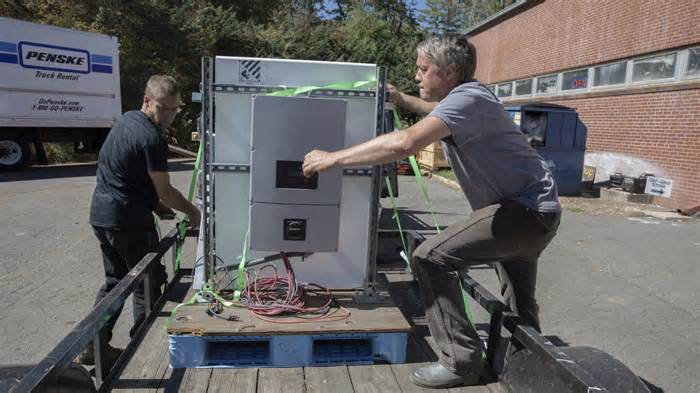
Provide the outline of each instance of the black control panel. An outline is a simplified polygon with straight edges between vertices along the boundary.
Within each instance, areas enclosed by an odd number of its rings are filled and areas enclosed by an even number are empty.
[[[306,189],[317,189],[318,185],[318,174],[316,173],[311,177],[308,178],[303,175],[302,165],[303,161],[276,161],[276,188],[283,188]]]
[[[293,241],[306,241],[306,219],[298,219],[283,219],[283,239]]]

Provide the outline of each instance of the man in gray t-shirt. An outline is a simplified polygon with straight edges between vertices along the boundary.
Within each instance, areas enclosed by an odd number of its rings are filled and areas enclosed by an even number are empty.
[[[531,147],[504,110],[497,98],[485,87],[473,79],[476,62],[476,50],[465,36],[449,35],[427,39],[418,46],[416,81],[420,89],[420,98],[406,95],[389,86],[392,101],[402,108],[425,116],[422,120],[401,132],[389,133],[352,147],[334,152],[314,150],[306,155],[303,167],[306,176],[338,166],[387,163],[407,157],[433,142],[441,141],[453,170],[474,212],[468,219],[456,223],[422,243],[412,254],[413,271],[418,282],[431,334],[440,349],[437,362],[414,369],[410,377],[417,385],[434,388],[476,384],[491,374],[482,358],[483,345],[477,333],[466,317],[459,281],[453,272],[478,264],[495,263],[504,289],[505,300],[524,320],[539,330],[538,308],[535,298],[535,288],[538,257],[555,235],[560,219],[560,210],[555,183],[545,162]]]

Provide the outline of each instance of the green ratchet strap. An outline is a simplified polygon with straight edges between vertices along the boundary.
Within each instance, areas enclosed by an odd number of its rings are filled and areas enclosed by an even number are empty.
[[[428,195],[420,169],[414,155],[409,156],[409,161],[411,166],[418,186],[424,201],[426,207],[430,213],[434,223],[437,233],[440,233],[440,228],[437,221],[432,203]],[[397,110],[393,108],[392,112],[395,125],[395,128],[400,129],[402,128],[402,124],[399,117]]]
[[[235,287],[233,295],[233,301],[235,302],[239,301],[242,290],[245,286],[245,280],[246,274],[245,269],[245,265],[247,261],[247,253],[248,241],[250,231],[249,227],[244,238],[242,255],[241,256],[238,269],[239,274],[235,281],[231,280]]]
[[[405,239],[399,217],[398,210],[396,206],[393,189],[391,185],[390,177],[386,176],[385,180],[389,195],[393,211],[392,217],[394,220],[398,228],[401,240],[403,246],[403,250],[400,254],[402,258],[406,263],[408,271],[412,272],[409,259],[406,253],[407,248]]]
[[[197,155],[196,157],[195,166],[193,173],[192,173],[190,185],[188,193],[188,201],[192,201],[194,195],[198,173],[201,165],[201,160],[203,145],[201,141],[201,136],[200,138],[200,142]]]
[[[174,318],[179,308],[197,303],[197,299],[207,295],[221,303],[225,307],[232,307],[241,306],[235,301],[230,301],[226,300],[217,293],[206,283],[201,289],[191,296],[188,300],[183,303],[179,304],[173,308],[167,321],[165,325],[167,329],[171,322]]]
[[[178,242],[176,245],[176,256],[173,267],[173,274],[177,274],[179,270],[183,246],[187,228],[187,224],[184,219],[178,221],[177,225],[178,231]],[[192,173],[190,185],[188,192],[187,201],[192,202],[196,186],[196,182],[201,165],[201,158],[203,147],[203,145],[200,138],[200,142],[196,159],[194,168]],[[160,236],[160,229],[159,234]]]

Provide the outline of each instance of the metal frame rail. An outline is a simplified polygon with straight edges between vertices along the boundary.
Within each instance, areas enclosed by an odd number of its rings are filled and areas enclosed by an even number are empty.
[[[153,251],[149,252],[129,272],[93,309],[88,315],[74,327],[72,331],[59,342],[49,354],[27,373],[9,392],[15,393],[47,390],[59,377],[61,372],[69,367],[74,360],[92,340],[95,347],[95,382],[98,389],[109,385],[134,351],[164,302],[168,288],[181,277],[181,271],[175,272],[159,299],[151,299],[150,274],[152,267],[159,263],[166,252],[172,250],[173,263],[177,253],[177,245],[182,245],[184,239],[179,239],[177,226],[168,232]],[[104,352],[99,339],[99,332],[105,324],[108,316],[114,313],[141,282],[144,283],[146,317],[123,353],[110,369],[106,369]],[[186,236],[197,236],[198,230],[188,230]]]
[[[555,345],[531,326],[524,321],[505,304],[475,280],[465,271],[460,271],[459,275],[464,290],[491,315],[489,327],[486,359],[489,364],[493,366],[503,326],[507,329],[521,346],[531,351],[537,358],[540,364],[547,364],[551,366],[557,376],[568,382],[572,392],[591,393],[591,387],[595,387],[596,393],[605,393],[606,389],[597,387],[598,383],[592,376],[565,353],[557,349]],[[416,231],[406,231],[408,238],[409,255],[425,240],[424,236]]]

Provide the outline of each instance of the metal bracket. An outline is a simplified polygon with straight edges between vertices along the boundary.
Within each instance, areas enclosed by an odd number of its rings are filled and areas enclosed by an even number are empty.
[[[250,165],[244,164],[240,164],[218,163],[213,163],[209,165],[211,165],[212,169],[216,171],[235,172],[246,172],[244,173],[250,172]]]
[[[267,94],[295,87],[271,86],[254,86],[246,85],[224,84],[213,84],[212,87],[214,92],[219,93]],[[299,95],[303,96],[316,97],[330,97],[353,98],[372,98],[376,97],[376,92],[371,90],[348,90],[332,89],[318,88]]]
[[[210,57],[203,57],[201,66],[202,78],[202,136],[202,152],[201,159],[203,164],[202,183],[202,215],[203,241],[204,271],[204,278],[205,282],[209,282],[212,278],[214,274],[214,263],[212,249],[215,243],[213,238],[214,230],[213,220],[210,214],[214,211],[213,204],[214,190],[212,166],[210,164],[211,157],[213,157],[213,122],[214,104],[212,88],[214,81],[214,60]]]
[[[367,293],[375,296],[374,289],[376,278],[376,272],[378,241],[379,214],[380,210],[379,198],[381,190],[380,186],[381,182],[381,168],[378,164],[372,167],[372,178],[370,208],[370,226],[368,244],[369,244],[368,267],[365,282],[366,291],[372,291]],[[385,89],[387,71],[386,67],[377,67],[375,103],[375,137],[385,133],[384,111]]]
[[[384,297],[376,291],[374,287],[366,287],[368,288],[354,290],[353,298],[354,302],[360,304],[378,304],[384,302]]]
[[[263,93],[268,94],[277,91],[284,90],[284,87],[274,86],[254,86],[246,85],[224,84],[212,84],[213,91],[219,93],[250,93],[248,94]]]
[[[370,168],[365,169],[361,168],[348,168],[343,170],[343,175],[346,176],[372,176],[374,171]]]
[[[372,98],[376,97],[376,92],[369,90],[348,90],[326,89],[321,88],[309,91],[308,94],[311,97],[334,97],[357,98]]]

